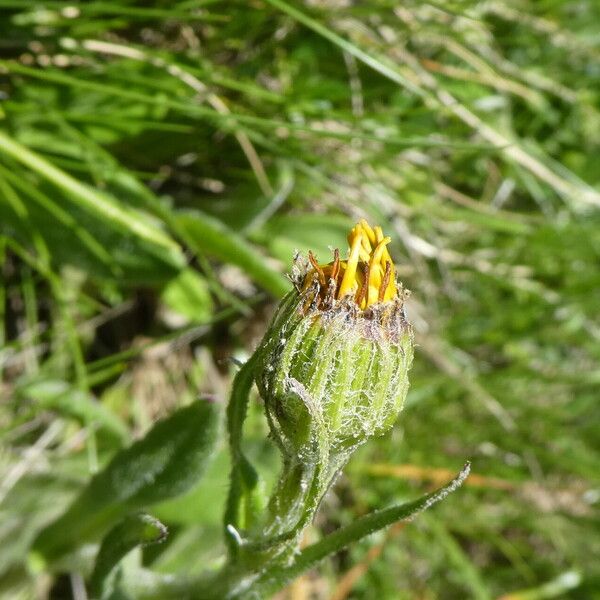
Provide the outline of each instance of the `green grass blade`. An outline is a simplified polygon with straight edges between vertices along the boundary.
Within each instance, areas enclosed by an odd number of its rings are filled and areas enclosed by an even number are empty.
[[[156,226],[152,225],[141,215],[124,209],[114,200],[82,183],[10,137],[4,132],[0,130],[0,152],[25,165],[67,193],[84,208],[94,214],[111,222],[122,231],[136,236],[168,251],[169,255],[176,265],[184,263],[179,246]]]

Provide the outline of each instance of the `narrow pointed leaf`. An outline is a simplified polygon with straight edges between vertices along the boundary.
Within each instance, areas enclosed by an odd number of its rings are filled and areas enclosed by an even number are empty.
[[[182,228],[190,239],[186,240],[194,248],[240,267],[244,272],[258,284],[276,297],[281,297],[289,290],[290,286],[283,275],[270,266],[268,261],[254,247],[238,234],[227,227],[221,222],[209,216],[196,211],[187,211],[178,215],[177,220],[177,225]]]
[[[443,487],[412,502],[380,510],[375,511],[330,534],[318,542],[308,547],[298,554],[295,560],[291,565],[268,571],[255,583],[251,590],[260,597],[269,597],[286,584],[327,557],[368,535],[399,521],[409,521],[417,515],[445,498],[451,493],[460,487],[467,477],[470,471],[470,463],[466,463],[456,477]]]

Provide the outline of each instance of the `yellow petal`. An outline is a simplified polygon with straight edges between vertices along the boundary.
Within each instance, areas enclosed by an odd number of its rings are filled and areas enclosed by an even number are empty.
[[[338,291],[338,297],[340,298],[353,289],[356,284],[356,274],[362,241],[362,232],[359,228],[352,240],[352,244],[349,258],[346,267],[343,278]]]

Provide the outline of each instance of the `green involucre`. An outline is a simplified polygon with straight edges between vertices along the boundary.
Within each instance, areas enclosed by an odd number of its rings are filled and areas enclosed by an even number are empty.
[[[317,437],[325,436],[332,453],[344,453],[375,435],[383,434],[393,425],[402,407],[408,388],[408,374],[413,358],[413,332],[404,315],[401,297],[361,311],[349,296],[324,309],[309,306],[313,292],[309,289],[303,292],[293,291],[283,300],[280,309],[262,343],[257,368],[257,380],[275,439],[286,455],[308,455],[314,450]]]

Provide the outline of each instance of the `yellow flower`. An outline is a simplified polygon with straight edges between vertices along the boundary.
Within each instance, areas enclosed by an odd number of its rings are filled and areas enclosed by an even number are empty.
[[[309,457],[320,448],[325,448],[336,459],[345,460],[351,450],[372,436],[382,434],[392,426],[402,407],[408,388],[408,373],[413,359],[413,333],[404,311],[406,292],[396,280],[396,270],[387,249],[390,240],[379,227],[372,228],[362,219],[348,234],[348,257],[342,261],[336,248],[332,262],[321,265],[309,251],[309,261],[297,255],[291,277],[295,287],[283,300],[260,346],[256,380],[263,399],[274,438],[287,456]]]
[[[335,249],[333,261],[322,266],[309,251],[309,257],[312,267],[304,279],[304,288],[308,287],[315,278],[319,280],[321,300],[340,299],[351,295],[361,310],[379,302],[385,302],[394,298],[398,292],[395,277],[395,268],[387,248],[392,238],[383,235],[382,228],[378,226],[372,228],[363,218],[348,234],[349,254],[347,260],[340,260],[339,251]]]

